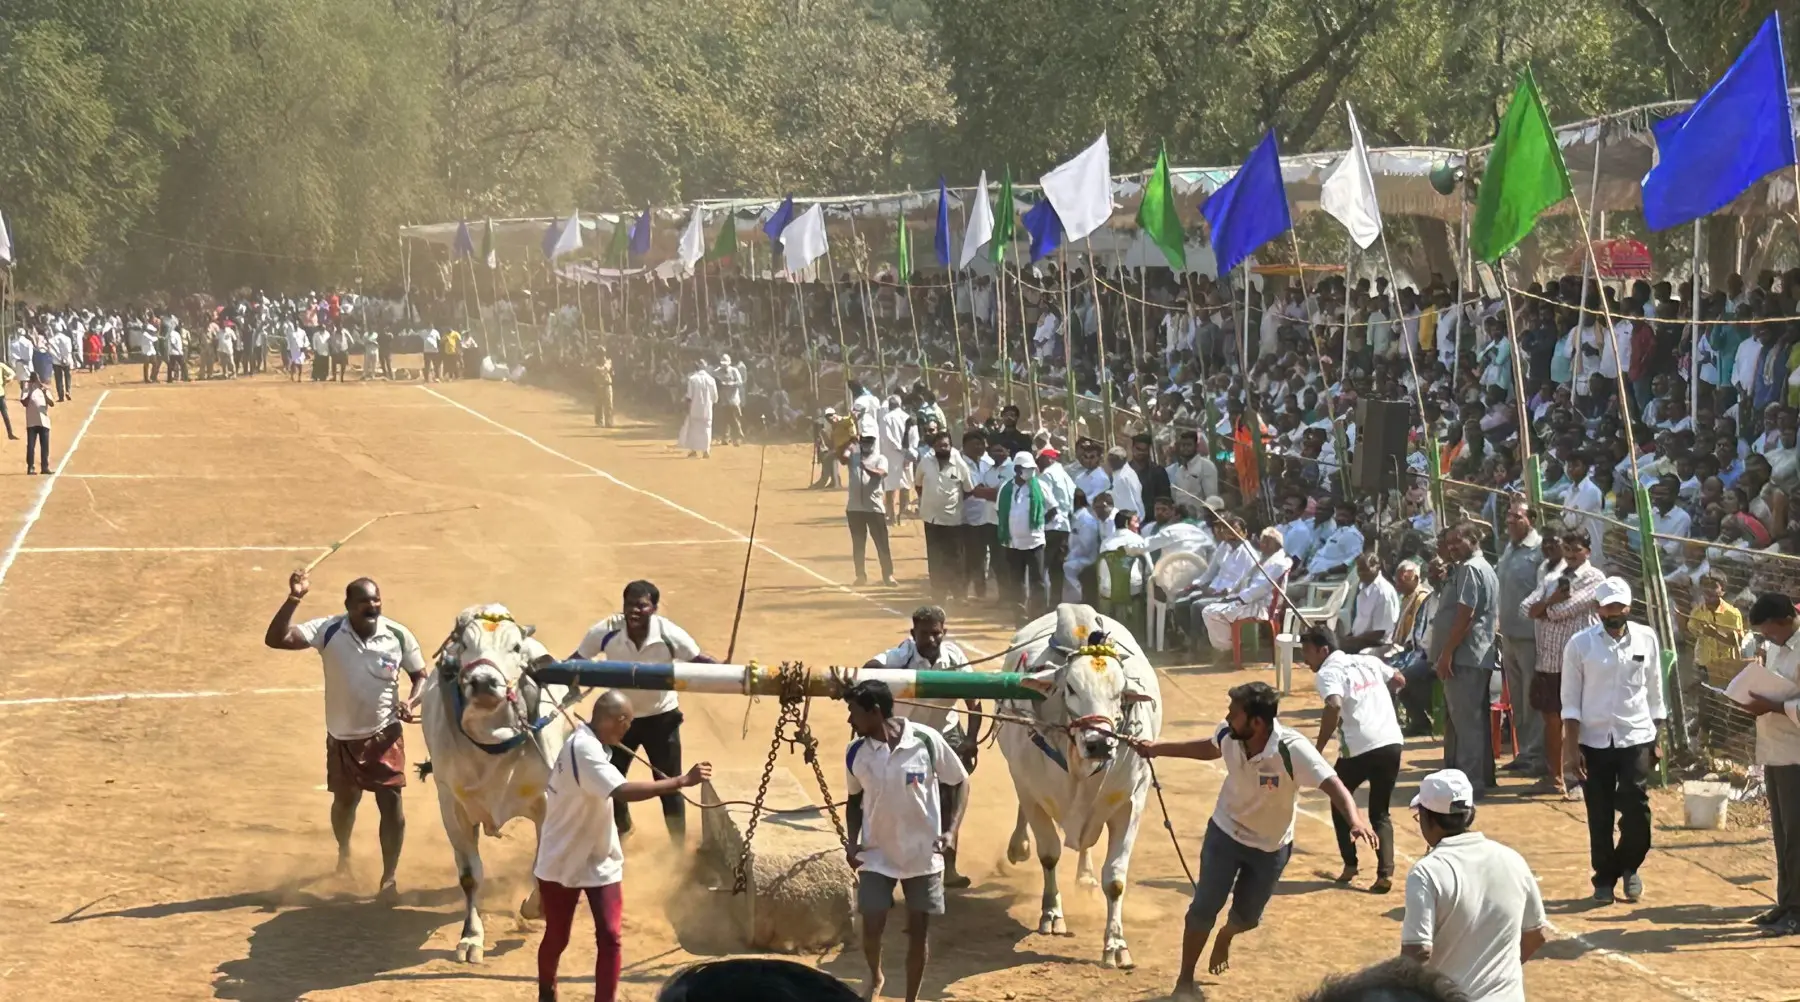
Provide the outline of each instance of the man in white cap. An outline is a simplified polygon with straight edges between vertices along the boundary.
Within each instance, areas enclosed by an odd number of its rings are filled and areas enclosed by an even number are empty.
[[[745,381],[745,374],[742,367],[734,362],[729,354],[722,354],[716,377],[720,409],[722,416],[720,440],[733,445],[742,445],[744,438],[742,422],[743,392]]]
[[[1640,899],[1644,885],[1638,871],[1651,846],[1651,815],[1645,781],[1660,759],[1659,749],[1665,717],[1660,643],[1654,629],[1628,620],[1633,596],[1627,581],[1611,576],[1599,584],[1593,596],[1601,622],[1572,636],[1563,653],[1561,687],[1565,773],[1581,782],[1588,821],[1594,900],[1610,904],[1622,879],[1621,898],[1630,903]]]
[[[686,379],[686,400],[689,408],[678,439],[678,447],[686,449],[689,457],[701,456],[709,459],[712,440],[713,409],[720,396],[717,383],[707,369],[704,360],[698,360],[694,372]]]
[[[996,493],[998,537],[1004,549],[1007,567],[996,570],[1003,600],[1017,607],[1024,623],[1045,612],[1047,605],[1045,550],[1047,524],[1056,513],[1055,500],[1038,478],[1036,462],[1029,452],[1020,451],[1013,457],[1013,477],[998,488]]]
[[[1426,775],[1412,801],[1420,831],[1430,850],[1408,873],[1402,933],[1402,954],[1452,978],[1471,1002],[1525,1002],[1522,967],[1544,943],[1545,912],[1535,877],[1519,853],[1473,830],[1475,793],[1467,777],[1459,770],[1449,769]]]

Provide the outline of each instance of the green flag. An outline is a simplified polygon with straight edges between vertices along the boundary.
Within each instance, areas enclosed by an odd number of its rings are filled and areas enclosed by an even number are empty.
[[[1006,252],[1013,241],[1015,230],[1015,216],[1013,190],[1009,165],[1003,172],[1003,180],[994,214],[993,230],[989,245],[990,259],[997,265],[1001,263]]]
[[[630,226],[625,213],[621,212],[613,230],[610,243],[606,255],[606,263],[613,268],[622,269],[628,265],[630,249]]]
[[[896,240],[896,258],[897,283],[902,286],[909,285],[912,271],[912,262],[910,232],[903,216],[898,221]]]
[[[486,222],[480,256],[482,260],[489,269],[497,268],[497,251],[495,240],[494,225],[490,217]]]
[[[734,213],[727,212],[716,240],[703,259],[708,261],[734,259],[737,248],[737,228]]]
[[[1499,128],[1483,177],[1470,237],[1472,251],[1481,261],[1495,262],[1531,232],[1539,214],[1573,194],[1568,172],[1529,66],[1520,73],[1518,86]]]
[[[1179,271],[1185,270],[1185,235],[1179,218],[1169,173],[1165,146],[1160,148],[1157,161],[1144,190],[1137,217],[1138,226],[1162,251],[1172,269]]]

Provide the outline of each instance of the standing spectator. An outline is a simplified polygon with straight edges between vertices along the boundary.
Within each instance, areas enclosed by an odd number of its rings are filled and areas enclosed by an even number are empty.
[[[1724,580],[1718,574],[1708,572],[1699,578],[1699,596],[1687,621],[1687,632],[1693,643],[1692,685],[1685,680],[1682,685],[1684,711],[1692,722],[1697,721],[1702,694],[1699,683],[1711,680],[1717,685],[1724,685],[1736,669],[1737,657],[1744,643],[1744,617],[1741,611],[1723,598]],[[1693,733],[1691,722],[1688,730]]]
[[[1489,740],[1491,656],[1497,619],[1497,578],[1479,547],[1479,529],[1467,524],[1451,528],[1439,543],[1444,556],[1452,565],[1432,626],[1430,655],[1437,675],[1443,684],[1446,714],[1444,742],[1444,768],[1458,768],[1476,784],[1477,795],[1493,782],[1494,760]]]
[[[613,402],[613,364],[610,356],[602,352],[592,369],[595,396],[594,405],[594,417],[595,427],[614,427]]]
[[[1154,442],[1151,434],[1141,433],[1134,436],[1131,441],[1129,464],[1139,484],[1142,498],[1146,504],[1154,502],[1157,498],[1173,497],[1170,477],[1166,469],[1154,462]],[[1151,513],[1147,510],[1138,510],[1140,520],[1146,520]]]
[[[1173,498],[1178,505],[1189,507],[1199,504],[1201,500],[1217,495],[1219,477],[1216,465],[1201,449],[1198,433],[1193,428],[1180,431],[1175,444],[1175,460],[1166,468]]]
[[[312,354],[311,381],[324,382],[329,380],[331,367],[332,335],[327,328],[320,326],[313,329],[310,338]]]
[[[186,346],[183,332],[179,326],[171,324],[168,329],[164,341],[164,348],[166,353],[165,374],[165,383],[173,383],[177,378],[178,373],[181,381],[186,382],[191,381],[186,353]]]
[[[0,360],[0,422],[3,422],[8,440],[17,440],[6,404],[7,397],[10,392],[9,384],[16,374],[14,369]]]
[[[346,327],[340,326],[330,337],[330,381],[343,382],[347,374],[351,341],[351,331]]]
[[[1226,773],[1201,847],[1198,884],[1185,917],[1181,963],[1172,998],[1197,1000],[1203,996],[1193,981],[1199,957],[1228,898],[1232,906],[1207,964],[1215,976],[1227,970],[1235,937],[1256,928],[1291,855],[1300,786],[1319,788],[1349,821],[1352,837],[1372,846],[1376,840],[1349,792],[1310,741],[1277,720],[1280,695],[1267,683],[1251,682],[1231,688],[1228,715],[1208,739],[1141,741],[1132,746],[1141,756],[1223,761]]]
[[[710,449],[713,442],[713,410],[719,396],[717,384],[703,359],[696,359],[694,371],[685,380],[684,399],[687,413],[681,426],[677,442],[677,448],[686,449],[688,458],[710,458]]]
[[[1762,652],[1766,669],[1789,682],[1789,694],[1754,694],[1745,709],[1757,717],[1756,763],[1763,767],[1770,810],[1777,877],[1775,907],[1752,920],[1769,936],[1800,936],[1800,698],[1791,694],[1800,689],[1800,630],[1796,629],[1796,607],[1786,594],[1770,593],[1759,595],[1750,610],[1749,623],[1764,644]]]
[[[1059,462],[1060,454],[1055,448],[1046,447],[1038,453],[1036,464],[1039,474],[1038,478],[1043,484],[1052,504],[1053,512],[1046,521],[1045,561],[1047,578],[1045,594],[1047,605],[1054,606],[1058,600],[1065,601],[1080,601],[1079,597],[1071,598],[1063,585],[1065,564],[1069,556],[1075,506],[1076,487],[1066,468]]]
[[[961,529],[962,589],[958,594],[959,598],[986,598],[988,551],[995,532],[990,522],[993,503],[976,490],[985,486],[994,466],[988,455],[985,435],[980,429],[972,428],[963,434],[962,457],[970,469],[972,486],[965,494],[961,509]]]
[[[919,509],[924,528],[928,572],[933,595],[943,602],[964,594],[962,547],[964,502],[975,487],[974,474],[964,456],[952,450],[950,432],[940,429],[932,433],[929,452],[917,464]]]
[[[1023,622],[1033,619],[1048,607],[1045,585],[1045,551],[1047,522],[1057,513],[1054,500],[1037,475],[1037,464],[1029,452],[1021,451],[1014,456],[1011,466],[1014,477],[998,489],[996,496],[996,532],[1005,552],[1006,564],[1001,582],[1001,599],[1015,605]]]
[[[436,327],[425,330],[421,335],[421,341],[423,360],[423,382],[442,381],[442,334]]]
[[[1150,515],[1145,503],[1145,496],[1139,477],[1129,464],[1126,451],[1118,446],[1106,452],[1106,464],[1111,476],[1110,488],[1117,510],[1131,513],[1141,519]]]
[[[1601,622],[1572,636],[1564,652],[1561,685],[1566,771],[1582,781],[1588,823],[1594,900],[1610,904],[1622,879],[1624,901],[1638,902],[1644,889],[1639,870],[1651,847],[1651,815],[1645,781],[1659,760],[1663,724],[1665,718],[1660,642],[1651,627],[1628,621],[1632,598],[1629,583],[1614,576],[1602,582],[1594,596]]]
[[[214,350],[224,378],[228,379],[235,378],[237,373],[236,360],[237,336],[234,324],[229,320],[218,328],[214,343]]]
[[[50,356],[57,402],[67,401],[72,395],[72,372],[75,352],[74,343],[69,334],[59,324],[48,340],[47,345]]]
[[[596,1002],[614,1002],[622,966],[621,933],[623,906],[622,886],[624,855],[615,815],[629,803],[657,797],[680,796],[680,790],[700,785],[711,776],[710,763],[698,763],[683,774],[630,783],[612,761],[608,750],[623,742],[633,722],[632,702],[623,690],[607,690],[596,700],[590,722],[579,723],[558,753],[548,784],[534,875],[539,888],[546,929],[538,951],[538,999],[555,1001],[557,972],[561,955],[569,943],[576,906],[585,892],[594,921],[596,942],[595,989]]]
[[[1426,775],[1411,803],[1417,813],[1420,833],[1431,850],[1408,872],[1402,933],[1402,954],[1452,978],[1470,1002],[1524,1002],[1523,966],[1545,943],[1546,918],[1535,876],[1519,853],[1474,831],[1475,791],[1466,776],[1453,769]]]
[[[1394,867],[1393,835],[1390,814],[1391,796],[1401,765],[1404,740],[1389,689],[1400,678],[1396,670],[1378,658],[1339,651],[1329,631],[1319,626],[1301,633],[1301,659],[1316,672],[1315,685],[1324,703],[1316,745],[1322,756],[1333,735],[1340,735],[1340,756],[1333,769],[1351,795],[1365,782],[1369,783],[1368,818],[1377,838],[1377,874],[1370,891],[1379,895],[1390,892]],[[1350,884],[1359,872],[1358,858],[1348,819],[1334,812],[1333,820],[1344,869],[1336,879],[1337,884]]]
[[[635,580],[624,586],[621,611],[591,625],[575,651],[574,657],[640,663],[713,662],[685,630],[659,614],[660,590],[649,580]],[[641,748],[653,771],[666,778],[682,774],[681,727],[683,716],[676,691],[667,690],[629,690],[624,692],[630,712],[616,739],[606,742],[612,748],[610,761],[621,777],[630,770],[634,751]],[[681,848],[685,839],[685,802],[678,792],[664,791],[660,796],[665,825],[672,843]],[[616,800],[613,806],[617,830],[628,835],[634,827],[626,801]]]
[[[742,366],[733,362],[730,354],[722,354],[716,378],[721,416],[720,441],[735,445],[742,445],[744,440],[743,415],[745,373]]]
[[[49,435],[51,422],[47,411],[54,406],[39,376],[34,372],[26,380],[22,395],[22,401],[26,418],[26,458],[28,475],[36,474],[33,463],[33,446],[37,447],[40,466],[44,474],[52,474],[49,457]]]
[[[881,487],[888,472],[884,458],[880,455],[874,435],[864,435],[855,443],[845,446],[837,458],[845,466],[848,489],[846,519],[851,537],[856,586],[867,585],[865,548],[869,539],[873,538],[882,574],[882,584],[895,586]]]
[[[1529,707],[1543,716],[1548,775],[1532,792],[1571,796],[1568,781],[1562,766],[1566,754],[1563,738],[1561,669],[1570,637],[1599,623],[1595,594],[1607,577],[1589,558],[1589,535],[1583,530],[1565,533],[1560,545],[1561,564],[1547,571],[1539,586],[1523,602],[1522,609],[1534,625],[1537,660],[1529,695]]]
[[[378,369],[380,357],[380,343],[379,332],[372,330],[366,330],[361,333],[362,351],[361,380],[365,381],[374,379]]]
[[[897,883],[905,894],[907,914],[906,1000],[917,999],[927,957],[927,935],[931,915],[943,915],[945,853],[954,854],[968,799],[963,790],[968,776],[959,757],[937,730],[893,716],[893,694],[883,682],[871,680],[858,683],[845,694],[851,727],[856,736],[847,749],[847,862],[857,873],[857,909],[863,920],[862,948],[870,972],[866,998],[879,998],[884,980],[881,967],[882,939]]]
[[[918,430],[910,413],[906,411],[899,395],[891,395],[878,420],[878,435],[882,457],[888,470],[884,488],[887,520],[890,525],[900,525],[910,501],[909,491],[913,481],[913,462],[917,452]]]
[[[1505,519],[1506,544],[1495,565],[1498,588],[1498,629],[1506,694],[1512,708],[1511,717],[1520,749],[1504,770],[1533,776],[1548,775],[1545,753],[1545,720],[1529,706],[1529,693],[1538,658],[1535,625],[1526,610],[1526,601],[1538,588],[1542,540],[1533,525],[1529,508],[1522,500],[1509,504]]]

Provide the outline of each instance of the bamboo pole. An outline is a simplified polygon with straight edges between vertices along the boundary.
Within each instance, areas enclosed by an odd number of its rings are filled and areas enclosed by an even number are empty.
[[[848,213],[854,242],[861,250],[863,257],[863,267],[859,268],[856,277],[862,291],[861,300],[861,310],[865,328],[876,356],[877,375],[882,397],[885,401],[886,388],[885,357],[880,348],[879,323],[874,311],[874,298],[868,265],[872,255],[867,244],[863,242],[857,229],[855,207],[851,205]]]
[[[838,292],[837,273],[830,250],[827,244],[826,256],[827,268],[830,273],[829,285],[832,293],[834,322],[837,331],[846,387],[846,399],[851,401],[848,391],[847,381],[854,378],[854,371],[848,353]],[[802,312],[803,338],[805,335],[804,320],[805,310],[803,305]]]
[[[1095,324],[1094,336],[1096,353],[1097,375],[1102,396],[1103,418],[1107,431],[1107,442],[1114,442],[1115,419],[1104,337],[1103,309],[1100,301],[1095,259],[1090,236],[1086,240],[1088,248],[1088,274]],[[1074,378],[1071,370],[1069,383],[1074,386]]]
[[[1033,428],[1043,428],[1043,420],[1037,374],[1029,327],[1025,317],[1024,285],[1022,267],[1018,261],[1019,254],[1015,242],[1012,248],[1016,275],[1015,286],[1019,308],[1019,317],[1026,364],[1029,398],[1033,411]],[[1076,441],[1075,429],[1072,420],[1068,427],[1070,442]],[[1012,404],[1010,391],[1007,403]]]
[[[962,398],[963,424],[965,428],[971,424],[972,410],[970,399],[970,375],[966,362],[960,331],[960,317],[956,302],[957,286],[957,273],[960,269],[953,263],[945,269],[949,280],[950,302],[955,358]],[[959,200],[959,231],[966,228],[964,203]],[[972,325],[974,321],[974,290],[971,283],[969,289]]]
[[[1352,496],[1349,467],[1346,461],[1348,454],[1346,438],[1343,425],[1337,418],[1334,401],[1328,387],[1321,393],[1332,430],[1332,438],[1339,476],[1343,489],[1343,497],[1348,498]],[[1307,287],[1304,275],[1304,267],[1295,231],[1290,226],[1288,233],[1295,260],[1296,275],[1304,297]],[[1326,357],[1323,344],[1319,340],[1317,330],[1308,318],[1307,326],[1308,333],[1321,369]],[[1340,381],[1344,378],[1340,371]],[[1347,341],[1347,329],[1345,335]]]
[[[1066,420],[1072,440],[1079,414],[1079,400],[1072,354],[1073,345],[1072,330],[1073,319],[1070,298],[1070,280],[1065,243],[1058,246],[1059,283],[1061,287],[1062,316],[1059,331],[1063,345],[1067,410]],[[1112,444],[1111,429],[1107,427],[1103,440],[1109,449]]]
[[[1691,288],[1688,305],[1690,314],[1689,323],[1690,337],[1689,418],[1698,411],[1699,359],[1701,288],[1699,276],[1701,236],[1701,219],[1697,218],[1692,222],[1693,246],[1690,264]],[[1800,188],[1797,188],[1797,198],[1800,198]]]

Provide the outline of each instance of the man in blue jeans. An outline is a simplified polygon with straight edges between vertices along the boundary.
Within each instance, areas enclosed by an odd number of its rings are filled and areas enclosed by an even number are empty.
[[[1209,739],[1135,742],[1132,746],[1141,756],[1223,760],[1227,772],[1200,853],[1200,870],[1195,894],[1185,918],[1181,966],[1172,998],[1201,999],[1194,977],[1199,955],[1229,897],[1232,906],[1225,926],[1220,931],[1208,963],[1209,973],[1219,975],[1228,969],[1231,944],[1235,936],[1256,927],[1292,852],[1298,792],[1302,784],[1325,792],[1335,810],[1349,820],[1351,837],[1375,849],[1378,841],[1349,792],[1311,742],[1296,731],[1276,721],[1280,695],[1267,683],[1253,682],[1231,688],[1228,716]]]

